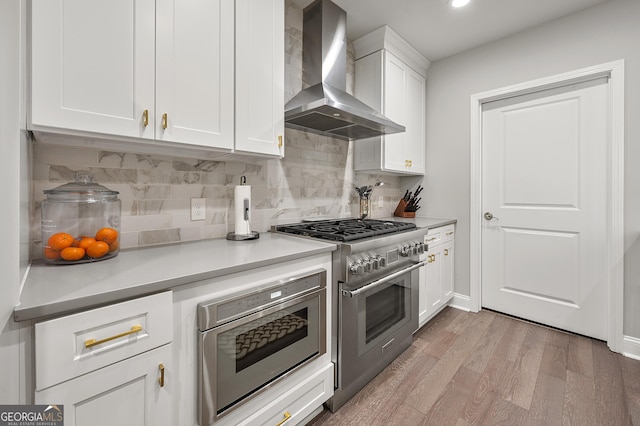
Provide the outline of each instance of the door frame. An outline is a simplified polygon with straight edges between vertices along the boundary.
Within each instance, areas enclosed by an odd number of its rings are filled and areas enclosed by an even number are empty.
[[[607,343],[610,349],[615,352],[621,352],[623,343],[624,296],[624,64],[623,59],[547,77],[472,95],[470,99],[470,302],[469,309],[476,313],[482,309],[481,293],[482,277],[482,175],[482,108],[484,103],[563,86],[604,76],[608,77],[610,121],[607,166],[607,196],[608,200],[607,219],[607,276],[608,300],[606,304],[608,312]]]

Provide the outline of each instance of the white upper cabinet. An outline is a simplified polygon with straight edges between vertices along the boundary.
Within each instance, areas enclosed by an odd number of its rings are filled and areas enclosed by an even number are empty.
[[[236,152],[259,154],[280,157],[284,156],[283,136],[284,132],[284,2],[280,0],[236,0],[236,91],[235,95],[236,107],[236,127],[235,148]]]
[[[355,41],[356,57],[355,96],[397,123],[405,126],[406,132],[355,141],[354,169],[358,171],[375,171],[398,174],[422,175],[425,171],[425,121],[426,71],[430,63],[389,28],[385,26]]]
[[[156,46],[156,92],[155,129],[156,139],[171,142],[186,143],[214,148],[233,149],[234,60],[234,5],[232,0],[213,1],[209,0],[192,0],[187,2],[176,0],[156,0],[157,15]]]
[[[32,4],[31,71],[31,107],[29,123],[31,129],[60,132],[74,131],[113,134],[131,137],[153,138],[154,118],[152,113],[154,108],[155,8],[154,0],[116,0],[105,2],[101,0],[34,0]],[[143,125],[144,110],[149,110],[148,126]]]
[[[129,150],[169,147],[175,152],[181,148],[206,152],[238,152],[281,157],[284,153],[278,142],[284,134],[284,4],[282,0],[111,0],[33,0],[32,15],[31,96],[29,128],[34,131],[98,137],[115,141],[143,142],[128,146]]]

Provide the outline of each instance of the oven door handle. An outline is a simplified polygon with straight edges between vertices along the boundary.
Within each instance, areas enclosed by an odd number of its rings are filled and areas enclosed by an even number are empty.
[[[426,265],[426,261],[421,261],[416,263],[411,266],[391,274],[354,290],[340,290],[343,296],[353,297],[363,292],[383,284],[400,276]]]

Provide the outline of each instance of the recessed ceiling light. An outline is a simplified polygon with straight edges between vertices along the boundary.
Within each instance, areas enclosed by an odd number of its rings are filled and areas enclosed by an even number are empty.
[[[469,0],[451,0],[450,3],[452,7],[457,8],[465,6],[471,1]]]

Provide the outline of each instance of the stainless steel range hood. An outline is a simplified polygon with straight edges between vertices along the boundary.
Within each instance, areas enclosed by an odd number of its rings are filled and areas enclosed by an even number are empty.
[[[303,36],[303,80],[311,85],[299,93],[285,105],[285,126],[346,140],[360,139],[405,131],[405,127],[392,121],[346,92],[346,12],[329,0],[317,0],[304,9]]]

